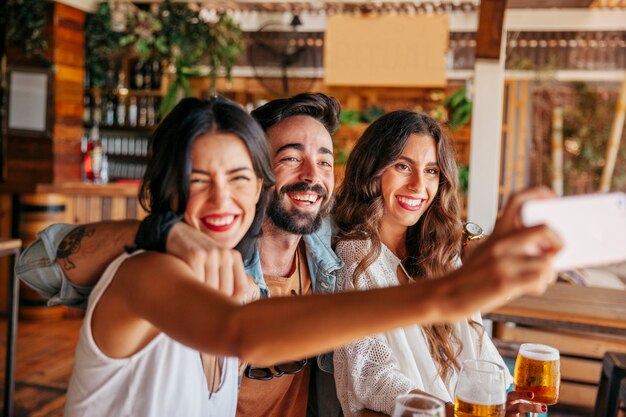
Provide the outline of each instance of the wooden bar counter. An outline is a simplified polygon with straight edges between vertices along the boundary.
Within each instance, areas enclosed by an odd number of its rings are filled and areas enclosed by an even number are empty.
[[[55,194],[65,196],[65,221],[69,223],[86,223],[107,220],[142,219],[146,214],[139,204],[137,198],[140,182],[132,182],[100,184],[77,182],[67,182],[62,184],[39,184],[36,188],[36,194]]]

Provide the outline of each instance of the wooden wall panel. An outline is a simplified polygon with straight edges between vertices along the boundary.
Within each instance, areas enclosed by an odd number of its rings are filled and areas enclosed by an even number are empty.
[[[84,26],[85,18],[85,14],[82,10],[60,3],[55,3],[55,16],[56,24],[60,26],[64,26],[68,24],[63,21],[70,21],[79,24],[81,28]]]
[[[136,197],[100,196],[90,196],[83,195],[79,196],[68,196],[68,202],[66,205],[67,216],[68,222],[77,224],[112,220],[141,219],[147,214],[138,206],[138,201]]]
[[[80,169],[81,159],[80,142],[83,134],[82,117],[83,112],[84,50],[84,29],[85,15],[82,11],[60,3],[55,3],[54,7],[53,32],[53,54],[56,70],[54,74],[54,123],[53,127],[54,155],[53,183],[80,180]]]
[[[9,135],[7,139],[7,165],[8,181],[0,184],[0,192],[21,192],[33,190],[35,183],[40,182],[52,181],[52,142],[44,138],[22,137],[17,137],[13,135]]]
[[[82,158],[80,148],[82,133],[84,59],[84,31],[85,13],[70,6],[55,2],[50,2],[49,20],[44,31],[49,45],[45,55],[51,60],[53,66],[48,73],[51,78],[49,95],[50,99],[48,108],[50,124],[47,135],[36,137],[25,134],[9,134],[7,140],[7,181],[0,185],[0,192],[33,192],[38,184],[80,180],[80,167]],[[23,66],[31,68],[42,68],[42,63],[32,59],[26,59],[20,51],[9,47],[6,63],[10,66]]]

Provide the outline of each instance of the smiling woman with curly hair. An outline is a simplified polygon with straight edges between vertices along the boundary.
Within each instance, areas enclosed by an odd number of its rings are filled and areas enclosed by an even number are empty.
[[[458,186],[457,171],[450,142],[437,122],[429,116],[409,111],[395,111],[378,119],[366,130],[349,157],[344,181],[338,193],[335,219],[338,229],[336,252],[347,265],[338,273],[338,287],[344,291],[369,289],[402,285],[442,277],[460,266],[462,228],[457,191]],[[345,416],[352,416],[365,408],[391,414],[395,398],[400,394],[410,392],[425,392],[449,403],[447,411],[450,416],[457,377],[463,361],[473,359],[492,360],[504,366],[504,362],[483,329],[480,314],[474,313],[470,319],[452,324],[446,323],[408,327],[364,338],[338,349],[334,356],[337,391]],[[518,412],[517,393],[510,396],[510,416]],[[512,380],[510,373],[506,371],[507,387]]]

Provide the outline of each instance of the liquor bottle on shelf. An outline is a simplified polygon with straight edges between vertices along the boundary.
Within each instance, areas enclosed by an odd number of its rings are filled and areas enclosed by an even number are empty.
[[[115,100],[116,98],[114,94],[110,93],[106,96],[104,108],[105,109],[103,126],[115,126],[115,110],[116,112]]]
[[[88,71],[85,72],[84,85],[83,112],[83,125],[89,125],[92,123],[93,115],[93,97],[90,88],[90,75]]]
[[[103,152],[102,145],[100,138],[98,125],[95,122],[93,127],[92,127],[87,145],[87,149],[84,158],[84,165],[86,180],[93,182],[101,182],[102,178],[102,170]]]
[[[139,111],[138,125],[144,128],[147,124],[147,101],[145,96],[141,96],[139,99],[139,106],[138,113]]]
[[[125,96],[119,96],[118,99],[117,109],[116,114],[117,118],[116,121],[118,126],[125,126],[126,122],[126,111]]]
[[[144,79],[143,74],[143,66],[140,60],[137,60],[137,61],[134,67],[134,88],[137,89],[142,89],[143,87],[143,83]]]
[[[93,123],[96,124],[101,124],[102,120],[102,99],[100,95],[96,95],[94,98],[93,115]]]
[[[161,86],[161,73],[160,69],[161,69],[160,63],[158,59],[155,59],[152,65],[152,89],[157,90],[159,90]]]
[[[138,114],[137,99],[135,96],[131,96],[130,98],[128,119],[130,127],[136,127],[137,125]]]
[[[117,83],[116,76],[117,74],[115,70],[115,65],[113,62],[109,62],[109,66],[106,72],[106,87],[109,89],[114,89]]]
[[[83,104],[83,124],[87,126],[91,124],[92,122],[92,105],[93,103],[91,94],[89,90],[86,90],[84,95]]]
[[[126,75],[121,68],[118,74],[116,89],[118,93],[122,92],[122,91],[126,90]]]
[[[148,96],[147,107],[147,125],[150,126],[154,126],[156,123],[156,117],[155,102],[154,97],[150,96],[149,98]]]
[[[150,62],[149,61],[144,65],[143,72],[143,87],[148,90],[152,88],[152,66]]]

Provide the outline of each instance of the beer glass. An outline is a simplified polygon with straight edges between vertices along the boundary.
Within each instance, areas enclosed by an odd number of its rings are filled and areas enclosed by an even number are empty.
[[[445,417],[445,405],[442,401],[427,395],[410,393],[408,394],[402,394],[397,397],[395,401],[395,405],[392,417]]]
[[[514,385],[516,391],[531,391],[535,394],[533,401],[547,405],[552,405],[556,404],[558,400],[560,380],[560,356],[558,350],[550,346],[538,344],[527,343],[521,345],[518,354],[516,361],[514,375]]]
[[[463,363],[459,376],[455,392],[455,417],[505,417],[506,396],[505,375],[504,367],[494,362],[481,360],[470,360]]]

